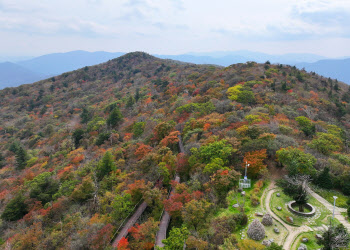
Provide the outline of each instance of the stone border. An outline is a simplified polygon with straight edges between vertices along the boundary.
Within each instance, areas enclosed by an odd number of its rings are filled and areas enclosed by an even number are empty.
[[[310,217],[314,216],[314,215],[316,212],[316,210],[314,206],[313,206],[309,203],[308,203],[304,206],[309,208],[310,210],[311,208],[311,212],[306,213],[297,211],[296,210],[292,208],[292,204],[296,203],[294,202],[296,201],[292,201],[287,204],[288,209],[293,213],[301,216]]]

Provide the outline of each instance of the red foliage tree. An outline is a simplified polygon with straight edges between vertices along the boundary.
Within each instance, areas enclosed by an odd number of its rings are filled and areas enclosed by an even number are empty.
[[[106,246],[110,241],[112,237],[113,231],[113,227],[110,223],[101,228],[95,235],[94,234],[90,240],[90,245],[92,249],[104,249]]]
[[[155,236],[158,230],[158,223],[156,220],[155,222],[153,218],[150,218],[144,223],[140,225],[137,224],[128,231],[131,235],[130,246],[131,244],[132,249],[141,249],[150,250],[154,248],[154,244]]]
[[[185,204],[189,202],[194,199],[198,200],[202,198],[204,194],[202,192],[198,191],[192,192],[194,193],[189,193],[188,188],[185,184],[179,184],[173,181],[172,184],[174,192],[174,194],[164,201],[165,210],[171,215],[175,217],[177,217],[181,216],[181,212]]]
[[[220,202],[222,202],[225,198],[228,191],[232,189],[232,187],[236,185],[240,174],[238,173],[234,170],[224,170],[220,169],[222,170],[217,170],[217,172],[211,176],[211,181],[210,183],[216,194]]]
[[[178,143],[179,142],[179,138],[177,137],[181,134],[180,133],[179,131],[173,131],[168,134],[170,135],[168,135],[162,139],[160,143],[164,146],[173,145]]]
[[[124,236],[119,242],[117,246],[117,249],[120,250],[130,250],[129,245],[128,238],[127,240]]]
[[[141,159],[152,150],[152,147],[148,145],[146,145],[142,143],[137,143],[138,147],[135,152],[135,157],[136,155],[139,161]]]
[[[264,160],[267,158],[266,149],[263,149],[261,150],[249,152],[246,153],[242,164],[242,167],[245,168],[246,162],[249,164],[250,164],[248,168],[248,174],[253,177],[256,177],[260,171],[266,168],[267,166],[268,165],[264,164]]]
[[[132,199],[135,203],[139,201],[142,197],[145,191],[150,190],[152,187],[152,185],[149,181],[146,185],[145,180],[141,179],[143,180],[137,180],[133,183],[128,185],[128,189],[126,192],[130,194],[132,197]]]
[[[189,169],[188,168],[188,156],[187,156],[183,153],[179,153],[177,156],[177,172],[179,173],[183,173],[183,174],[187,173]]]

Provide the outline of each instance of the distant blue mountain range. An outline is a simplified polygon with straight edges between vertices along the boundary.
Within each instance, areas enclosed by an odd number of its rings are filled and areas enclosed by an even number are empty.
[[[25,83],[30,83],[38,81],[49,77],[44,74],[37,73],[32,71],[17,64],[9,62],[3,62],[5,63],[0,63],[0,89],[4,88],[5,87],[13,87],[18,86]]]
[[[227,52],[223,51],[203,53],[191,53],[179,55],[153,55],[164,59],[169,59],[198,64],[211,64],[225,66],[237,63],[244,63],[248,61],[253,61],[261,63],[268,61],[272,63],[277,63],[295,65],[299,68],[304,68],[308,71],[313,71],[326,77],[335,78],[346,83],[350,84],[350,59],[328,59],[324,57],[312,54],[297,54],[271,55],[258,52],[242,51]],[[126,54],[122,52],[113,53],[100,51],[101,52],[71,51],[73,52],[49,54],[18,62],[12,62],[0,63],[0,89],[7,87],[12,87],[27,83],[35,82],[40,80],[84,67],[99,64]]]
[[[350,58],[346,58],[348,59],[326,60],[322,60],[312,63],[299,63],[295,65],[299,68],[304,68],[308,71],[312,71],[324,76],[334,78],[344,82],[348,84],[350,84]]]
[[[114,58],[116,58],[124,54],[119,52],[115,53],[103,52],[104,51],[98,52],[76,51],[64,53],[57,53],[45,55],[28,60],[16,63],[30,70],[41,74],[52,75],[57,75],[66,72],[78,69],[84,67],[102,63]]]

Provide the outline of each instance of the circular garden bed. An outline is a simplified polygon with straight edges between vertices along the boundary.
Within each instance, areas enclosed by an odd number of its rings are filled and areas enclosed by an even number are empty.
[[[308,203],[304,205],[304,209],[308,212],[301,212],[294,209],[293,207],[296,207],[296,201],[292,201],[287,204],[288,209],[293,213],[298,215],[308,217],[313,217],[311,216],[315,215],[316,211],[315,207]]]

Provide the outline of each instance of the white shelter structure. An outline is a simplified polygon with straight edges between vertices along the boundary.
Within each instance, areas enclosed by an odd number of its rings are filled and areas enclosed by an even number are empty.
[[[244,189],[245,188],[250,188],[251,186],[251,180],[247,178],[247,167],[251,165],[246,162],[245,171],[245,173],[244,178],[239,180],[239,187]]]

